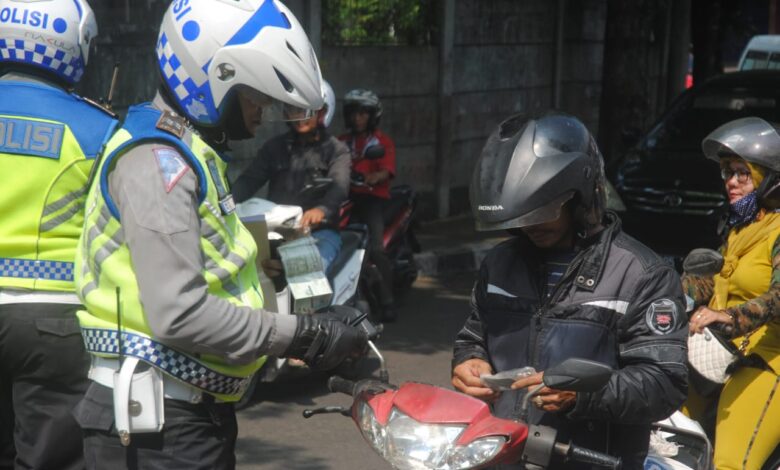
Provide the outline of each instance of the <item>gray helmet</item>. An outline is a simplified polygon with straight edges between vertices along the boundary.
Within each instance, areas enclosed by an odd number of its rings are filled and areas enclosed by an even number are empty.
[[[343,116],[345,120],[345,127],[351,128],[350,116],[356,109],[365,109],[369,114],[369,119],[368,126],[369,130],[373,130],[378,126],[383,110],[381,102],[377,94],[370,90],[366,89],[353,89],[344,96],[343,107]]]
[[[723,157],[736,155],[751,163],[756,164],[773,171],[780,171],[780,136],[774,126],[768,122],[758,117],[748,117],[735,120],[722,125],[705,137],[702,142],[702,149],[706,157],[716,161]]]
[[[735,120],[722,125],[705,137],[702,142],[702,150],[707,158],[718,161],[722,158],[735,155],[753,164],[763,167],[766,171],[763,180],[757,190],[759,199],[764,207],[774,209],[780,207],[780,179],[777,174],[780,170],[780,137],[776,126],[758,117],[748,117]]]
[[[478,230],[493,230],[519,228],[555,220],[559,217],[562,206],[573,198],[575,202],[575,219],[581,230],[600,224],[606,206],[605,180],[602,157],[592,136],[581,122],[572,116],[560,113],[550,113],[538,118],[529,119],[521,115],[515,115],[502,122],[489,138],[478,160],[470,188],[471,205]]]

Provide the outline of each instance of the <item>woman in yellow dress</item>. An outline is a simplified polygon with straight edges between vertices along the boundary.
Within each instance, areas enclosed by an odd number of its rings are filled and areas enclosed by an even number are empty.
[[[716,323],[731,325],[733,342],[741,349],[743,358],[723,387],[717,402],[714,464],[717,469],[761,469],[780,441],[780,305],[780,204],[780,137],[776,127],[761,119],[752,117],[729,122],[715,130],[703,140],[702,147],[706,156],[719,162],[730,205],[727,240],[720,250],[725,260],[720,273],[709,279],[685,275],[683,279],[684,289],[699,307],[690,315],[690,333],[700,333],[704,327]]]

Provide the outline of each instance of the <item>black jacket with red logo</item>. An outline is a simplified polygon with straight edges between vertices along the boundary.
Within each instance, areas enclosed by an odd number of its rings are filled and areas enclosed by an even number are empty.
[[[470,358],[480,358],[489,362],[496,372],[527,366],[542,371],[571,357],[596,360],[612,366],[615,370],[607,386],[595,393],[578,393],[575,407],[562,414],[546,413],[532,406],[524,417],[520,409],[524,391],[504,392],[493,406],[497,416],[553,426],[559,430],[559,439],[622,457],[626,468],[641,468],[648,446],[651,423],[666,418],[679,408],[687,394],[687,320],[680,278],[673,268],[645,246],[621,231],[618,216],[608,212],[606,229],[586,241],[551,294],[545,296],[541,254],[525,237],[519,236],[495,246],[484,260],[472,296],[472,311],[455,342],[453,367]],[[560,468],[590,468],[568,466]]]

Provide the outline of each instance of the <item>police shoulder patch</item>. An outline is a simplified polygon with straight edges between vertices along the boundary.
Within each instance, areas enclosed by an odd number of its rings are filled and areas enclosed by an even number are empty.
[[[184,174],[189,170],[189,166],[182,156],[174,149],[170,147],[159,147],[153,149],[167,194],[171,191]]]
[[[645,318],[648,328],[655,334],[664,335],[674,331],[679,321],[679,314],[677,305],[673,300],[663,298],[653,301],[647,309]]]

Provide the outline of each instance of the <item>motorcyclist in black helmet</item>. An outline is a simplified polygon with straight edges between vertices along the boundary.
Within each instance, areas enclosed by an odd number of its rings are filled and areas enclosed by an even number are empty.
[[[491,402],[498,417],[527,419],[529,423],[556,426],[560,439],[622,457],[626,468],[641,468],[648,449],[651,422],[670,416],[684,400],[687,384],[685,360],[686,318],[678,273],[650,250],[621,231],[618,215],[605,210],[605,181],[602,157],[594,140],[580,120],[560,112],[529,119],[517,114],[502,122],[488,140],[477,163],[471,186],[471,203],[478,230],[507,230],[514,236],[492,249],[484,260],[472,295],[472,311],[455,342],[452,383],[460,391]],[[576,393],[543,388],[526,415],[522,416],[520,403],[528,388],[542,383],[542,371],[572,356],[599,361],[615,368],[609,384],[597,393]],[[516,381],[510,391],[496,392],[484,385],[479,376],[529,366],[538,373]],[[581,468],[571,462],[555,468]]]

